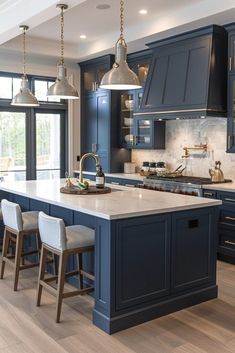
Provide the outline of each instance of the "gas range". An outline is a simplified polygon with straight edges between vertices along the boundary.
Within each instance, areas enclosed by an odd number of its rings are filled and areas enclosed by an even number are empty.
[[[170,192],[194,196],[202,196],[203,193],[202,190],[203,185],[210,184],[215,184],[210,178],[206,178],[187,176],[167,177],[160,177],[153,175],[155,176],[149,176],[143,179],[143,188],[148,189],[159,191]],[[222,183],[227,182],[232,182],[232,180],[227,179]]]

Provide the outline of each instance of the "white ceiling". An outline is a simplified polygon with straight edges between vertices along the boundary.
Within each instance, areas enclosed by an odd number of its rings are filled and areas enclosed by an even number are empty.
[[[146,48],[145,44],[151,41],[209,24],[221,24],[235,22],[235,0],[229,0],[144,0],[125,0],[125,21],[124,32],[129,52]],[[70,6],[65,15],[65,56],[69,61],[77,62],[88,58],[113,52],[113,46],[119,35],[119,0],[71,0],[65,2]],[[58,1],[54,0],[0,0],[0,38],[1,50],[7,50],[18,51],[22,50],[22,43],[19,37],[19,24],[26,24],[30,26],[28,33],[27,51],[36,55],[43,55],[53,57],[59,56],[60,21],[59,10],[55,8]],[[96,10],[96,5],[105,3],[111,6],[108,10]],[[147,15],[140,15],[138,11],[144,8],[149,11]],[[78,37],[85,33],[88,39],[82,40]]]

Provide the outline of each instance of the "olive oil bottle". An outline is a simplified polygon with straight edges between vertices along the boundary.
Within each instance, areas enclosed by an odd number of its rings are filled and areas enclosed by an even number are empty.
[[[102,166],[101,168],[100,164],[97,168],[96,179],[96,187],[99,188],[104,188],[105,184],[105,176],[102,170]]]

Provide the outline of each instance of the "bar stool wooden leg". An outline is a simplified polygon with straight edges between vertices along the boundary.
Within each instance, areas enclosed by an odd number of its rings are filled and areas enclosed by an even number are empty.
[[[64,287],[65,277],[66,272],[67,256],[66,252],[62,252],[62,253],[59,257],[59,264],[58,281],[57,294],[56,313],[56,322],[59,323],[60,319],[62,303]]]
[[[5,262],[4,257],[7,257],[10,241],[10,234],[5,228],[4,233],[4,235],[2,251],[2,260],[1,271],[0,278],[3,279],[4,273],[6,260]]]
[[[41,300],[42,290],[42,286],[40,282],[42,280],[44,280],[45,273],[47,261],[48,250],[42,245],[41,250],[41,258],[39,270],[39,275],[37,291],[37,301],[36,305],[39,306],[40,306]]]
[[[79,274],[79,279],[80,289],[83,289],[83,276],[81,272],[82,268],[83,268],[82,257],[82,253],[78,253],[77,255],[78,269],[80,271]]]
[[[16,248],[15,261],[15,265],[14,282],[14,291],[17,291],[19,275],[20,267],[21,257],[22,253],[23,239],[23,235],[19,233],[17,237]]]

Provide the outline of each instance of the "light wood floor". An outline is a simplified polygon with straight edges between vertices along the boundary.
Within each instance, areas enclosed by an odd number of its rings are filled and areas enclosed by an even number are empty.
[[[91,322],[91,316],[93,303],[91,298],[87,296],[68,299],[63,305],[62,312],[62,321],[59,325],[54,322],[55,312],[55,299],[49,294],[43,292],[42,305],[39,309],[35,305],[35,290],[36,282],[35,269],[22,272],[19,284],[19,291],[16,293],[12,291],[12,278],[11,271],[7,266],[5,279],[0,281],[0,353],[30,353],[34,352],[57,353],[73,352],[80,353],[207,353],[235,353],[235,266],[219,262],[218,269],[219,298],[152,321],[110,336],[93,326]]]

